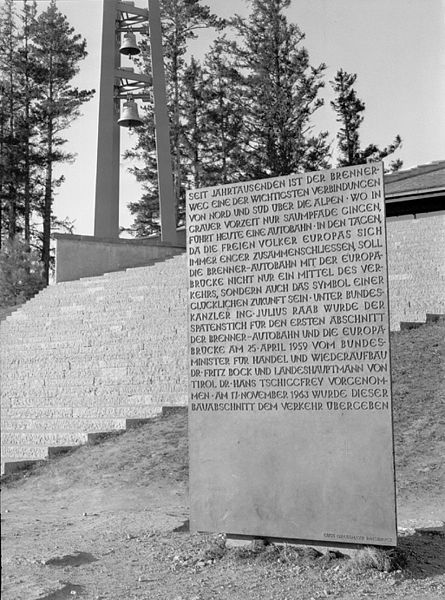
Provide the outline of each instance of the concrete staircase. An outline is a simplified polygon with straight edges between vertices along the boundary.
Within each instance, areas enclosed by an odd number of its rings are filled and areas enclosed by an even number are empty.
[[[99,432],[120,430],[160,413],[163,406],[187,405],[187,275],[185,254],[152,265],[56,285],[48,287],[1,323],[1,406],[2,428],[2,471],[10,471],[27,462],[44,459],[60,450],[86,442]]]
[[[29,461],[44,459],[62,449],[87,442],[98,433],[123,429],[159,413],[163,406],[185,406],[187,402],[187,276],[186,255],[181,255],[153,265],[50,286],[1,322],[1,372],[2,460],[9,471]],[[426,313],[445,314],[445,215],[427,219],[392,221],[388,223],[389,290],[390,294],[391,330],[398,330],[402,321],[412,327],[425,321]]]

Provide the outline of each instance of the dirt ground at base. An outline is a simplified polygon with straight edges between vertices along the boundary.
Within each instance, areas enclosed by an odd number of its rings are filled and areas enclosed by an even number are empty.
[[[219,536],[188,533],[188,514],[186,417],[179,414],[156,420],[144,427],[94,446],[82,448],[12,480],[4,487],[2,505],[3,598],[7,600],[59,600],[76,597],[91,600],[151,599],[168,600],[253,599],[307,600],[322,598],[392,598],[396,600],[438,600],[445,597],[445,535],[443,527],[444,508],[439,496],[421,498],[418,494],[399,505],[399,544],[409,562],[402,570],[389,573],[357,567],[353,560],[330,555],[322,548],[322,556],[299,556],[289,547],[266,546],[258,552],[250,552],[228,544]],[[341,550],[353,557],[354,551]]]
[[[324,598],[355,600],[367,598],[403,600],[445,600],[445,560],[444,435],[443,326],[399,334],[393,341],[393,377],[398,503],[399,547],[407,563],[390,573],[360,562],[358,552],[342,549],[342,555],[322,547],[321,552],[257,543],[239,548],[217,535],[191,534],[188,530],[188,474],[187,419],[184,413],[175,413],[118,436],[111,436],[95,445],[85,446],[26,472],[5,479],[2,494],[2,595],[5,600],[59,600],[78,598],[85,600],[308,600]]]

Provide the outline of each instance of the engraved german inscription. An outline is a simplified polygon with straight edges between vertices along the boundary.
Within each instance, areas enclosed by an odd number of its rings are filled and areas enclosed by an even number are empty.
[[[385,221],[382,164],[369,164],[322,172],[301,174],[190,191],[187,200],[187,231],[189,268],[190,419],[192,524],[196,529],[237,534],[345,542],[367,543],[373,537],[385,546],[395,544],[395,503],[392,435],[391,391]],[[283,500],[265,484],[263,498],[254,479],[256,471],[261,481],[266,469],[271,475],[270,485],[277,490],[283,486]],[[332,521],[322,502],[330,506],[326,494],[341,505]],[[318,518],[309,518],[316,506],[315,489],[319,490],[321,504]],[[373,530],[360,521],[378,513]],[[213,508],[201,498],[207,488],[213,499]],[[230,489],[238,490],[239,502],[237,506]]]

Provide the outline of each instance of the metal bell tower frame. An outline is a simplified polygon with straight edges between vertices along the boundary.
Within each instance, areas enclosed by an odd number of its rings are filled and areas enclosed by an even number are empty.
[[[102,238],[117,238],[119,234],[119,180],[120,158],[120,129],[118,122],[120,100],[130,92],[134,98],[144,98],[147,94],[146,87],[151,84],[154,101],[154,111],[159,191],[161,230],[161,241],[176,244],[176,212],[170,148],[170,140],[162,46],[162,39],[159,0],[148,0],[148,10],[117,0],[103,0],[103,16],[97,158],[94,236]],[[121,67],[119,48],[121,33],[130,30],[134,32],[149,33],[151,52],[152,78]]]

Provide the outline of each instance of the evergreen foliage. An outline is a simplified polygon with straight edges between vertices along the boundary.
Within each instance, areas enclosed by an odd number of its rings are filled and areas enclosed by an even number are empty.
[[[69,24],[66,18],[58,9],[55,0],[42,13],[37,14],[36,1],[23,0],[22,10],[18,14],[13,0],[7,0],[0,15],[0,45],[8,50],[2,56],[0,64],[0,84],[2,88],[2,96],[0,122],[0,139],[2,155],[1,174],[1,239],[13,240],[18,234],[27,242],[39,246],[44,267],[45,278],[48,282],[51,261],[50,250],[51,232],[55,225],[65,222],[55,219],[52,208],[55,189],[63,182],[63,177],[54,178],[54,164],[73,159],[72,155],[62,150],[66,140],[60,135],[79,114],[79,107],[92,97],[93,91],[79,90],[71,85],[72,78],[79,72],[79,62],[86,56],[85,41]]]
[[[245,136],[243,148],[247,169],[246,176],[253,179],[283,175],[304,170],[311,170],[327,167],[329,151],[326,141],[327,133],[312,136],[311,115],[324,104],[318,94],[324,83],[322,79],[325,68],[324,63],[314,68],[310,65],[308,52],[302,45],[304,35],[297,25],[288,23],[285,13],[290,4],[290,0],[248,0],[252,10],[248,19],[237,16],[230,22],[238,38],[227,46],[236,67],[244,80],[243,97]]]
[[[203,0],[160,0],[171,136],[171,151],[178,224],[185,222],[185,191],[191,188],[328,168],[330,160],[328,132],[314,132],[313,116],[323,105],[320,93],[324,85],[325,65],[312,66],[304,42],[305,35],[296,24],[289,23],[285,13],[291,0],[246,0],[250,8],[248,17],[233,16],[227,23],[213,14]],[[50,266],[50,236],[55,227],[70,228],[70,223],[56,219],[52,208],[55,190],[64,180],[54,176],[54,164],[74,160],[65,147],[64,131],[79,114],[81,105],[90,99],[93,91],[76,89],[71,83],[86,55],[85,41],[72,28],[53,0],[44,12],[38,14],[35,0],[23,0],[22,8],[12,0],[5,0],[0,13],[0,83],[2,94],[0,105],[1,193],[1,241],[19,236],[40,249],[47,279]],[[143,188],[142,197],[128,205],[135,221],[131,230],[138,237],[160,232],[157,170],[153,100],[149,99],[143,109],[144,126],[135,132],[135,147],[125,155],[134,162],[130,169]],[[361,149],[360,132],[365,105],[357,96],[354,86],[357,76],[339,70],[332,84],[336,97],[331,103],[341,127],[338,133],[339,166],[379,160],[395,152],[402,142],[399,136],[383,150],[373,143]],[[216,39],[201,63],[188,54],[189,43],[204,28],[229,31]],[[141,42],[142,55],[134,60],[137,68],[151,76],[150,42],[147,38]],[[393,161],[390,170],[400,169],[401,161]]]
[[[212,14],[208,6],[203,5],[201,0],[162,0],[161,5],[164,42],[164,50],[167,84],[167,96],[170,100],[170,112],[173,172],[174,184],[177,205],[184,202],[184,185],[183,164],[185,151],[182,136],[183,111],[181,104],[181,89],[187,70],[186,56],[189,41],[197,37],[197,31],[210,27],[220,28],[224,22]]]
[[[202,68],[198,62],[192,57],[190,63],[185,70],[182,79],[182,87],[180,101],[179,105],[182,110],[183,117],[180,130],[184,147],[184,156],[183,160],[184,168],[188,174],[190,183],[194,187],[201,187],[204,181],[202,170],[202,164],[207,125],[204,118],[206,96],[205,92],[204,73]]]
[[[0,308],[12,306],[22,303],[29,299],[44,287],[45,283],[44,274],[44,267],[40,259],[39,253],[31,248],[27,243],[23,241],[17,236],[15,239],[7,239],[0,250]]]
[[[338,167],[379,161],[395,152],[400,147],[402,140],[398,134],[392,143],[383,149],[374,144],[370,144],[362,150],[360,142],[360,127],[364,120],[363,113],[365,109],[365,103],[358,98],[354,85],[357,78],[357,74],[349,74],[340,68],[331,84],[336,95],[336,99],[330,103],[337,114],[337,120],[342,126],[337,134],[339,154]],[[389,171],[395,171],[401,168],[403,161],[397,160],[390,163]]]
[[[48,280],[50,264],[50,241],[52,208],[54,187],[58,183],[54,181],[53,164],[71,160],[73,156],[62,149],[66,141],[58,134],[67,128],[72,121],[80,115],[79,107],[91,98],[94,92],[73,87],[70,83],[79,70],[79,62],[86,57],[86,42],[69,24],[65,16],[58,10],[55,0],[51,0],[50,6],[38,16],[33,39],[34,56],[36,64],[35,80],[41,92],[41,98],[36,110],[40,126],[40,140],[42,145],[45,175],[43,201],[40,207],[40,211],[43,221],[43,235],[42,258],[45,268],[45,273]]]
[[[1,10],[0,31],[0,46],[3,50],[0,54],[0,90],[1,94],[0,115],[0,127],[1,173],[0,182],[1,204],[1,233],[12,240],[16,233],[23,207],[19,199],[18,194],[20,175],[20,161],[21,147],[19,143],[20,135],[17,130],[18,92],[18,86],[15,78],[16,66],[16,57],[15,50],[19,42],[16,20],[16,14],[13,0],[6,0]]]
[[[224,36],[215,41],[205,59],[204,94],[204,113],[202,117],[202,121],[205,134],[205,143],[201,152],[204,184],[208,186],[238,181],[244,178],[247,168],[245,162],[244,141],[246,133],[243,106],[243,77],[231,63],[225,51],[227,47],[227,40]]]

